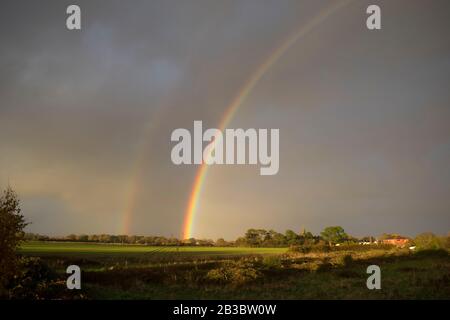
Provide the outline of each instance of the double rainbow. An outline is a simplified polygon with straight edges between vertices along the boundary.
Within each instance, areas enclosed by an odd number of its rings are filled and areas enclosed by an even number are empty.
[[[345,0],[337,2],[321,11],[307,23],[303,25],[286,39],[277,47],[259,67],[254,71],[227,108],[221,120],[218,128],[222,131],[224,131],[238,110],[243,104],[253,89],[263,77],[270,68],[300,39],[324,21],[335,12],[351,3],[354,0]],[[191,189],[187,207],[185,212],[182,233],[182,239],[192,238],[193,228],[198,211],[201,195],[205,180],[207,176],[209,166],[203,162],[199,167],[196,173],[195,179]],[[140,183],[140,176],[139,172],[143,170],[136,169],[128,198],[127,205],[122,226],[122,233],[128,234],[135,205],[136,199]],[[141,168],[144,164],[142,153],[138,158],[136,167]]]

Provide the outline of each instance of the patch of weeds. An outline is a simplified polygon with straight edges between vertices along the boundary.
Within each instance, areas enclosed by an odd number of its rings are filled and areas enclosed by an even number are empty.
[[[227,283],[231,284],[238,285],[253,281],[262,277],[261,272],[257,269],[253,263],[242,260],[237,261],[233,261],[225,263],[221,266],[217,268],[210,270],[206,275],[206,280],[218,283]]]
[[[282,268],[283,265],[282,260],[280,256],[265,256],[262,261],[263,267],[267,268],[268,269],[278,269]]]

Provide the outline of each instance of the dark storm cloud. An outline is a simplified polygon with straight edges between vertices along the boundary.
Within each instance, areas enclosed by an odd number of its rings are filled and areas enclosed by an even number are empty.
[[[120,233],[124,213],[133,202],[131,231],[136,233],[178,235],[196,167],[175,167],[170,161],[170,132],[179,127],[191,128],[194,120],[203,120],[205,128],[216,126],[227,106],[254,71],[286,37],[332,2],[326,1],[196,1],[77,1],[82,9],[82,31],[68,31],[65,27],[67,1],[5,1],[0,12],[0,184],[5,185],[9,179],[22,196],[25,214],[35,222],[35,231],[53,234],[103,232]],[[196,231],[199,236],[236,236],[246,228],[259,225],[275,229],[309,227],[316,231],[327,224],[341,224],[360,234],[394,230],[411,233],[429,229],[444,233],[448,228],[449,203],[444,195],[450,190],[448,170],[450,125],[448,85],[450,81],[449,10],[446,1],[434,1],[430,7],[419,1],[379,2],[383,9],[383,30],[369,33],[364,24],[366,3],[358,2],[333,16],[299,42],[279,60],[258,85],[241,110],[234,125],[281,128],[281,174],[262,182],[252,168],[213,168],[208,180]],[[140,181],[136,193],[129,195],[136,180]],[[405,228],[400,222],[409,219]]]

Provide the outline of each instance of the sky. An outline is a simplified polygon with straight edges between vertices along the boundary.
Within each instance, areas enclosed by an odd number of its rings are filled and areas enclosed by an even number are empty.
[[[263,62],[294,33],[337,1],[267,0],[217,1],[197,0],[131,1],[76,1],[81,8],[82,30],[66,30],[66,7],[75,1],[39,1],[8,0],[3,2],[0,14],[0,189],[11,185],[20,197],[23,213],[30,224],[27,231],[50,235],[87,234],[99,233],[180,236],[198,165],[174,165],[171,160],[171,132],[179,127],[192,130],[194,120],[202,120],[204,128],[216,128],[228,106]],[[250,228],[320,232],[325,226],[340,225],[354,236],[375,235],[388,231],[412,236],[425,230],[445,235],[450,229],[450,3],[446,0],[420,1],[393,1],[353,1],[336,11],[297,40],[264,74],[237,111],[227,128],[278,128],[280,132],[280,170],[276,176],[260,176],[258,165],[211,166],[205,181],[192,231],[195,238],[234,239]],[[370,3],[381,7],[382,30],[367,30],[366,9]]]

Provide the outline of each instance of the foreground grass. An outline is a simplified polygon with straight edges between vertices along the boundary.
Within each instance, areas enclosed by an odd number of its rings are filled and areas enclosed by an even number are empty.
[[[286,249],[272,248],[213,248],[183,247],[179,249],[131,246],[65,243],[27,243],[22,248],[22,254],[40,256],[65,276],[63,268],[75,262],[82,268],[83,290],[87,297],[94,299],[450,299],[450,260],[448,252],[442,251],[413,254],[406,250],[373,250],[362,252],[345,251],[314,254],[286,253]],[[374,263],[381,267],[382,290],[368,290],[366,286],[366,267]],[[211,277],[211,272],[218,274],[225,272],[227,276],[218,279]]]
[[[201,273],[205,274],[212,266],[206,267],[198,266],[188,270],[168,271],[165,277],[160,278],[154,274],[137,274],[133,276],[133,272],[112,272],[103,280],[90,273],[92,281],[88,288],[92,296],[102,299],[450,299],[450,262],[448,257],[437,256],[423,257],[412,255],[401,255],[397,256],[383,255],[366,259],[356,260],[349,265],[337,265],[327,262],[331,258],[325,255],[317,258],[306,257],[294,259],[283,267],[279,266],[270,268],[261,267],[264,275],[259,279],[242,283],[226,283],[214,284],[207,281],[202,281]],[[378,264],[382,271],[382,290],[368,290],[366,286],[366,267],[371,264]]]

